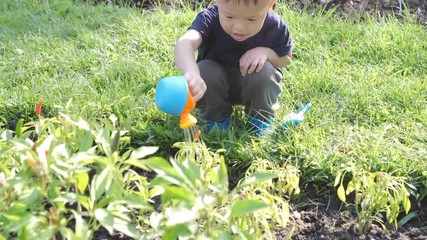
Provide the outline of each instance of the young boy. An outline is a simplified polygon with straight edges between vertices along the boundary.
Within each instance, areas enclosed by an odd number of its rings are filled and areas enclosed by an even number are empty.
[[[276,0],[217,0],[215,4],[199,13],[189,28],[178,41],[175,47],[175,62],[188,83],[189,89],[200,110],[200,118],[206,121],[208,130],[215,126],[223,130],[230,125],[233,105],[240,104],[245,106],[245,112],[248,116],[249,122],[254,128],[257,135],[262,135],[268,129],[274,117],[275,112],[274,107],[282,90],[279,83],[282,78],[281,68],[286,67],[291,60],[293,44],[287,27],[283,19],[271,9]],[[198,52],[197,59],[194,54],[197,48]]]

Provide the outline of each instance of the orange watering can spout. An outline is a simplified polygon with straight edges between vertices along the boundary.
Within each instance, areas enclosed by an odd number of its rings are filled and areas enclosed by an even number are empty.
[[[196,118],[190,114],[191,110],[195,107],[195,102],[191,95],[189,91],[188,92],[187,101],[184,109],[180,116],[180,128],[185,129],[195,125],[197,122]]]

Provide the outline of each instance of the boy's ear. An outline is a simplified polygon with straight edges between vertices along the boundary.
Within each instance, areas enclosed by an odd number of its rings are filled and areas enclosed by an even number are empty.
[[[268,6],[269,10],[271,10],[272,9],[275,2],[275,0],[271,0],[271,1]]]

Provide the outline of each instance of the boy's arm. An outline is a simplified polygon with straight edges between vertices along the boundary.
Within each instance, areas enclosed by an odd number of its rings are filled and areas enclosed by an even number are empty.
[[[292,52],[282,57],[279,57],[274,50],[270,49],[267,49],[267,59],[274,67],[279,68],[283,68],[287,67],[290,62],[291,62]]]
[[[195,56],[195,52],[202,42],[202,37],[201,33],[195,30],[191,29],[184,33],[181,37],[176,44],[174,49],[175,57],[175,62],[177,66],[181,71],[185,78],[188,84],[190,92],[194,100],[197,101],[203,96],[206,90],[206,84],[200,76],[200,72],[196,62]]]

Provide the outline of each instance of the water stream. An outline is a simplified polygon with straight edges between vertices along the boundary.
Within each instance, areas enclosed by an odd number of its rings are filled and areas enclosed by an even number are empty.
[[[186,146],[187,144],[186,158],[188,158],[191,150],[194,146],[192,146],[194,142],[195,142],[199,141],[199,137],[201,133],[201,130],[198,129],[197,125],[194,125],[183,129],[184,133],[184,142]]]
[[[197,125],[194,125],[188,128],[183,129],[184,133],[184,137],[186,142],[190,142],[197,141],[199,139],[200,133],[200,129],[199,131]]]

